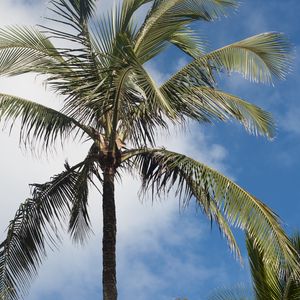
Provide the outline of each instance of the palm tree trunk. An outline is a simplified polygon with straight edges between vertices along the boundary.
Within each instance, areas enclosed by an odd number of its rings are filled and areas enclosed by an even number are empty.
[[[116,215],[114,193],[114,182],[115,172],[114,168],[108,168],[104,171],[103,194],[103,238],[102,242],[103,258],[103,274],[102,278],[103,288],[103,300],[117,300],[116,271]]]

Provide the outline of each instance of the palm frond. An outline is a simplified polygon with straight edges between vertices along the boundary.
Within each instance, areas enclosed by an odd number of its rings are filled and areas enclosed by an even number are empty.
[[[182,26],[182,28],[177,30],[171,37],[169,41],[185,53],[193,58],[196,58],[204,54],[205,52],[206,47],[206,43],[205,39],[200,36],[199,35],[196,31],[191,28],[187,26]]]
[[[195,197],[196,202],[202,201],[198,195],[208,192],[210,198],[215,202],[217,207],[224,215],[228,223],[246,231],[253,240],[256,249],[263,254],[263,261],[267,264],[279,265],[283,256],[290,269],[299,270],[299,264],[295,256],[295,251],[279,223],[278,217],[264,204],[255,197],[250,194],[226,177],[213,169],[184,155],[168,151],[164,149],[156,150],[149,149],[148,151],[142,150],[141,154],[137,155],[134,163],[139,167],[143,182],[143,191],[151,190],[153,195],[158,195],[164,192],[168,192],[176,183],[177,187],[176,192],[182,200],[183,205],[188,204],[191,199]]]
[[[235,119],[241,123],[250,134],[267,136],[269,138],[273,138],[275,134],[275,124],[271,114],[252,104],[236,96],[209,87],[185,88],[182,90],[176,87],[170,87],[167,94],[172,96],[175,100],[174,102],[178,110],[178,113],[182,113],[186,117],[194,119],[201,122],[205,121],[210,122],[216,120],[226,121],[231,119]]]
[[[235,7],[237,2],[234,0],[174,0],[162,1],[153,1],[153,5],[144,23],[137,34],[135,48],[135,52],[138,58],[143,62],[147,61],[165,48],[167,41],[171,40],[171,36],[172,36],[182,29],[182,25],[186,25],[196,20],[204,20],[209,21],[225,14],[228,8]]]
[[[133,26],[133,20],[132,18],[135,12],[142,6],[154,0],[124,0],[122,3],[120,23],[120,31],[122,32],[126,32],[128,28],[129,27]]]
[[[298,276],[298,278],[294,276],[291,276],[286,279],[286,283],[284,287],[284,291],[282,299],[285,300],[299,300],[300,298],[300,281]]]
[[[232,231],[226,219],[218,208],[215,202],[213,201],[209,201],[209,204],[208,209],[212,215],[212,221],[214,221],[218,224],[221,234],[226,238],[229,247],[236,257],[240,262],[241,263],[243,263],[243,261],[239,247]],[[200,203],[203,201],[199,201],[199,205],[201,205]]]
[[[291,239],[290,237],[292,243],[294,247],[297,251],[297,252],[300,256],[300,232],[298,231],[294,233],[291,237]]]
[[[95,11],[96,4],[96,0],[51,0],[50,3],[49,9],[54,12],[58,19],[50,18],[49,19],[63,24],[69,26],[74,29],[81,34],[84,26],[86,26],[90,18],[94,15]],[[74,36],[75,38],[75,33]]]
[[[32,71],[43,70],[43,74],[47,73],[50,66],[55,66],[60,63],[64,63],[64,60],[60,54],[55,48],[51,42],[46,36],[36,29],[32,27],[20,26],[12,26],[0,30],[0,75],[17,75]]]
[[[192,190],[193,195],[198,199],[198,205],[201,207],[202,211],[206,214],[210,221],[214,221],[218,224],[220,231],[227,240],[229,246],[238,259],[242,262],[241,254],[238,246],[233,234],[226,220],[214,201],[210,196],[209,192],[206,187],[202,189],[198,189],[194,184],[196,184],[187,178],[185,179],[190,183],[188,183]],[[130,167],[132,167],[131,163],[136,164],[136,161],[131,159],[136,156],[146,154],[144,153],[149,151],[146,148],[142,149],[136,149],[125,151],[122,156],[122,163],[129,163]],[[138,164],[143,161],[139,161],[139,158],[137,158]],[[184,205],[188,205],[187,201]]]
[[[46,245],[49,244],[55,247],[60,239],[59,229],[56,224],[62,224],[70,211],[70,206],[76,194],[76,183],[78,179],[77,169],[82,168],[83,162],[72,167],[66,166],[66,170],[58,175],[54,176],[50,181],[44,184],[33,184],[32,198],[27,199],[19,208],[14,218],[9,225],[6,239],[0,245],[0,293],[3,293],[8,300],[13,300],[18,298],[26,293],[33,277],[37,274],[37,269],[46,255]]]
[[[284,265],[280,271],[281,279],[281,283],[283,287],[283,295],[282,299],[285,300],[299,300],[300,298],[300,277],[297,273],[297,271],[287,269],[285,265]],[[295,249],[296,249],[297,253],[296,257],[297,257],[298,261],[300,261],[300,234],[299,232],[295,232],[290,238],[291,242]]]
[[[89,129],[72,118],[60,112],[37,103],[14,96],[4,94],[0,94],[0,121],[4,123],[4,128],[9,126],[11,130],[19,119],[21,125],[20,132],[20,142],[24,143],[25,146],[29,144],[33,145],[36,143],[41,145],[42,149],[46,149],[57,141],[58,138],[65,140],[72,133],[77,134],[81,132],[89,134]]]
[[[132,62],[129,68],[120,71],[119,74],[115,74],[111,89],[115,91],[111,112],[115,112],[112,117],[112,129],[116,128],[118,132],[124,134],[123,138],[129,138],[136,146],[146,145],[147,143],[154,144],[155,129],[159,126],[166,128],[167,126],[166,120],[175,120],[177,117],[169,100],[161,93],[153,79],[139,62],[135,60],[133,52]],[[114,134],[111,138],[111,146],[115,138]]]
[[[269,138],[273,138],[275,134],[275,123],[270,113],[263,110],[257,106],[250,103],[233,95],[210,88],[206,87],[196,89],[196,93],[199,98],[205,103],[204,106],[208,105],[215,116],[219,115],[219,119],[225,119],[233,118],[237,120],[251,133],[257,135],[263,135]]]
[[[257,82],[269,83],[272,82],[272,76],[283,80],[290,69],[291,63],[291,45],[283,34],[274,32],[270,32],[257,35],[221,48],[198,58],[185,66],[170,78],[162,87],[164,89],[169,87],[182,78],[187,76],[194,79],[194,70],[198,68],[204,68],[206,67],[220,71],[224,70],[228,72],[239,72],[247,79]]]
[[[206,55],[207,61],[211,61],[212,65],[218,69],[222,69],[223,68],[229,72],[235,71],[241,73],[247,79],[258,82],[267,83],[272,82],[272,76],[283,80],[291,67],[291,46],[287,39],[283,34],[275,32],[270,32],[257,35],[212,52]]]
[[[86,50],[81,56],[77,53],[73,53],[72,49],[56,49],[47,36],[35,28],[16,26],[0,30],[0,75],[17,75],[32,72],[47,75],[47,79],[43,81],[50,86],[57,92],[59,90],[61,95],[67,94],[70,90],[74,93],[74,89],[81,87],[86,86],[86,79],[90,80],[95,78],[95,74],[98,74],[95,69],[95,64],[91,57],[86,54]],[[94,83],[94,86],[98,85]]]
[[[81,22],[87,22],[94,14],[96,6],[96,0],[68,0],[69,3],[79,16],[80,23]],[[66,3],[68,1],[63,0],[53,0],[57,2],[62,1],[62,3]]]
[[[167,116],[171,119],[176,119],[176,113],[172,106],[170,99],[165,96],[158,87],[151,75],[145,69],[145,68],[137,63],[135,66],[135,76],[134,80],[135,84],[139,86],[143,91],[146,96],[145,101],[152,103],[153,107],[157,106],[159,110],[160,110]]]
[[[75,61],[71,67],[71,72],[62,77],[60,73],[58,78],[53,77],[54,80],[50,79],[52,85],[54,85],[56,91],[67,96],[65,103],[64,111],[69,115],[73,116],[80,115],[80,121],[91,124],[97,128],[99,122],[114,110],[115,104],[116,94],[120,95],[118,83],[121,75],[130,65],[132,57],[129,36],[120,32],[121,20],[121,12],[118,6],[113,11],[97,20],[92,22],[91,29],[85,31],[86,39],[85,43],[90,52],[83,55],[80,60]]]
[[[68,230],[72,238],[75,243],[79,243],[83,245],[88,238],[90,234],[91,230],[91,226],[88,211],[88,201],[89,187],[89,183],[93,183],[92,175],[97,173],[97,169],[93,160],[88,158],[85,161],[83,166],[77,172],[77,176],[76,181],[74,184],[74,196],[72,200]]]
[[[60,23],[64,25],[64,30],[57,29],[50,27],[39,25],[50,38],[61,39],[65,41],[69,41],[72,46],[63,48],[59,48],[59,52],[63,55],[67,62],[69,67],[73,65],[72,69],[78,69],[78,63],[82,72],[82,65],[87,66],[91,71],[91,66],[95,63],[89,29],[89,22],[95,12],[96,4],[96,0],[50,0],[49,10],[53,12],[54,16],[47,17],[47,19],[56,23]],[[87,76],[89,72],[85,72]]]
[[[273,268],[264,262],[263,258],[264,254],[258,251],[254,244],[252,239],[248,235],[246,239],[247,248],[249,259],[252,278],[253,283],[253,287],[256,295],[256,299],[261,300],[265,299],[276,300],[281,299],[282,292],[282,288],[280,280],[280,273],[278,268]]]

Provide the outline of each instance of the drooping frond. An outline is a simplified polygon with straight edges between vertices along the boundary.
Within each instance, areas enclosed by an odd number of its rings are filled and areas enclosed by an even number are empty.
[[[93,160],[86,159],[84,165],[77,172],[77,176],[76,181],[74,185],[74,196],[72,200],[71,207],[69,224],[68,229],[71,236],[74,242],[77,243],[84,244],[88,237],[91,231],[90,218],[89,219],[88,207],[89,184],[93,183],[92,178],[97,171],[95,164]]]
[[[290,269],[285,260],[283,255],[279,265],[274,268],[263,261],[263,253],[260,253],[254,246],[253,240],[248,235],[246,240],[247,244],[247,249],[250,263],[253,285],[257,300],[273,299],[276,300],[280,299],[285,300],[300,300],[300,284],[299,275],[296,269]],[[296,234],[290,239],[293,246],[296,251],[295,256],[296,260],[300,261],[299,258],[300,249],[297,244],[297,240],[300,236]]]
[[[8,27],[4,29],[0,29],[0,75],[17,75],[32,71],[46,74],[50,66],[55,66],[64,61],[49,39],[43,34],[33,27],[19,26],[14,26],[12,27]]]
[[[56,246],[59,239],[59,229],[56,223],[62,223],[68,215],[70,210],[70,206],[76,194],[76,183],[78,179],[78,175],[77,171],[85,163],[83,162],[73,167],[66,166],[66,170],[60,174],[55,176],[48,182],[44,184],[33,184],[32,198],[26,200],[19,208],[14,218],[9,225],[6,239],[0,245],[0,294],[3,293],[7,300],[12,300],[17,299],[26,293],[33,277],[37,274],[37,269],[46,255],[46,247],[47,243]]]
[[[249,259],[253,285],[257,300],[262,300],[266,299],[275,300],[282,299],[282,288],[280,280],[280,273],[279,268],[270,267],[270,265],[266,264],[263,258],[264,254],[258,251],[255,247],[252,239],[248,235],[246,239],[247,248]]]
[[[214,201],[209,200],[207,204],[209,205],[205,208],[203,207],[202,203],[206,201],[202,199],[203,200],[197,202],[204,209],[205,214],[209,216],[211,215],[211,221],[215,221],[219,227],[219,229],[221,233],[226,239],[229,247],[236,257],[241,263],[243,262],[239,247],[236,241],[233,233],[226,219],[221,212]],[[204,196],[202,192],[202,197],[203,199],[203,196],[209,198],[209,193],[204,194]],[[196,196],[199,197],[199,195]],[[207,211],[205,211],[206,208]]]
[[[196,20],[205,20],[209,21],[225,14],[228,8],[236,6],[236,0],[174,0],[162,1],[153,1],[153,5],[145,21],[137,34],[135,48],[135,52],[138,58],[143,62],[148,60],[164,49],[168,41],[170,41],[172,36],[182,29],[182,26],[190,23]]]
[[[228,72],[239,72],[247,79],[258,82],[268,83],[272,81],[272,76],[283,79],[290,69],[291,59],[291,47],[285,36],[282,33],[270,32],[257,35],[221,48],[196,59],[181,69],[166,82],[162,87],[162,89],[168,89],[182,78],[187,77],[194,78],[194,70],[198,68],[203,68],[208,67],[220,71],[224,70]]]
[[[246,129],[248,131],[253,134],[258,135],[258,134],[266,136],[270,138],[274,137],[275,133],[275,124],[271,114],[263,110],[257,106],[250,103],[233,95],[210,88],[204,87],[202,88],[194,89],[195,94],[194,95],[198,97],[198,101],[202,101],[202,105],[209,107],[208,110],[212,112],[213,116],[219,116],[219,119],[225,120],[231,118],[238,120]]]
[[[299,300],[300,298],[300,277],[297,272],[297,271],[286,269],[286,267],[284,263],[283,262],[283,266],[281,266],[280,275],[281,283],[283,287],[283,294],[282,299],[285,300]],[[300,233],[298,232],[297,232],[292,235],[290,239],[292,244],[296,250],[297,252],[297,258],[299,262],[300,260]]]
[[[232,119],[239,121],[245,128],[249,132],[252,134],[265,136],[269,138],[273,138],[275,134],[275,124],[271,115],[271,114],[252,104],[238,97],[215,89],[210,87],[199,87],[191,88],[185,87],[182,89],[179,87],[169,87],[167,94],[174,99],[174,105],[181,114],[185,117],[191,118],[201,122],[205,121],[210,122],[217,120],[226,121]]]
[[[0,94],[0,121],[4,123],[4,127],[10,127],[10,131],[17,121],[20,121],[21,128],[20,129],[20,142],[22,142],[26,145],[28,144],[39,143],[43,149],[47,149],[48,147],[56,142],[58,138],[65,140],[72,132],[76,134],[80,132],[83,133],[88,133],[88,128],[80,124],[74,119],[65,115],[62,113],[37,103],[13,96],[4,94]]]
[[[202,201],[202,198],[198,196],[206,192],[209,197],[203,197],[215,202],[216,207],[223,213],[228,223],[246,231],[253,240],[256,249],[263,254],[263,261],[268,264],[279,265],[283,256],[290,269],[299,270],[299,264],[295,256],[295,251],[279,223],[277,216],[264,204],[226,177],[213,169],[184,155],[168,151],[164,149],[158,150],[143,150],[137,155],[134,163],[138,165],[143,181],[143,190],[146,191],[150,189],[154,195],[169,191],[175,184],[177,187],[176,191],[185,206],[191,199],[195,198],[196,202]]]

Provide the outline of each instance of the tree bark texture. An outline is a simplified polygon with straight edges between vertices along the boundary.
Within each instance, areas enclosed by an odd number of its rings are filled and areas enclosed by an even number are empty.
[[[103,274],[102,278],[103,288],[103,300],[117,300],[116,261],[116,214],[114,194],[114,182],[115,172],[113,168],[108,168],[104,171],[103,194],[103,238],[102,242],[103,258]]]

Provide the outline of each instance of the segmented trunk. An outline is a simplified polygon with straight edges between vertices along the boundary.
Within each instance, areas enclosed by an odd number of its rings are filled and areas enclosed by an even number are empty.
[[[117,300],[116,271],[116,215],[114,193],[114,182],[115,172],[113,168],[108,168],[104,171],[103,194],[103,239],[102,243],[103,257],[103,275],[102,279],[103,285],[103,300]]]

